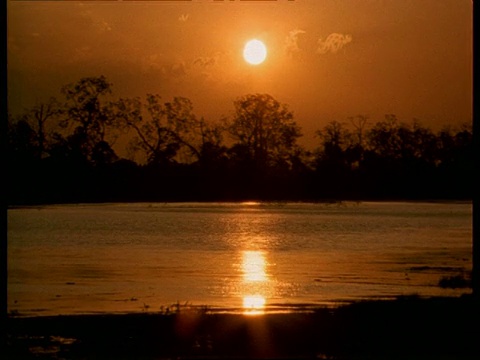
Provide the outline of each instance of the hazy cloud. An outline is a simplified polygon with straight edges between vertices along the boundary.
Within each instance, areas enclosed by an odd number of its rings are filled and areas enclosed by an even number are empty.
[[[83,61],[92,57],[92,51],[91,47],[87,46],[81,46],[83,47],[78,47],[74,49],[74,52],[75,56],[70,60],[79,61]]]
[[[290,31],[288,35],[285,40],[285,45],[284,49],[287,54],[292,54],[296,53],[300,51],[300,49],[298,45],[298,36],[301,34],[305,34],[305,31],[300,29],[295,29],[291,31]]]
[[[204,79],[208,79],[209,81],[217,79],[221,76],[222,71],[219,65],[223,58],[223,53],[218,52],[210,56],[206,56],[198,57],[192,62],[191,73],[193,76],[197,77],[199,76]]]
[[[207,68],[216,65],[218,58],[218,56],[214,56],[216,57],[200,57],[196,59],[193,62],[194,67],[195,65],[203,68]]]
[[[100,20],[95,23],[97,24],[95,24],[100,31],[110,31],[112,30],[111,26],[107,22],[103,20]]]
[[[187,70],[184,62],[182,61],[177,63],[162,66],[161,69],[162,74],[167,77],[171,77],[176,78],[184,76],[187,74]]]
[[[112,29],[109,23],[102,17],[97,13],[90,7],[80,2],[77,5],[79,11],[78,12],[79,15],[90,23],[96,30],[100,32],[104,32],[111,31]]]
[[[334,53],[338,52],[341,49],[347,44],[352,41],[352,36],[348,34],[347,35],[336,33],[332,33],[324,40],[319,38],[318,42],[317,53],[321,54],[325,54],[329,52]]]
[[[185,22],[189,19],[190,15],[188,14],[183,14],[177,19],[181,22]]]
[[[155,71],[159,70],[164,77],[170,79],[178,79],[186,77],[195,77],[200,75],[203,77],[210,77],[218,65],[220,54],[215,54],[212,56],[204,56],[198,57],[192,60],[188,60],[178,59],[175,61],[170,60],[161,54],[152,54],[149,56],[145,56],[140,59],[143,71]]]
[[[163,67],[161,55],[157,54],[152,54],[144,56],[138,57],[138,60],[141,65],[143,71],[146,71],[154,69],[156,70],[160,69],[164,74],[167,70],[165,69],[164,71]]]

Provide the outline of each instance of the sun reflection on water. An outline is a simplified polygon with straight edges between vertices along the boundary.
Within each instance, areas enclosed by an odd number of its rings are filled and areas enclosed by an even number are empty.
[[[247,282],[263,282],[267,281],[266,265],[265,254],[261,251],[243,251],[243,260],[242,264],[244,281]]]
[[[265,310],[266,298],[261,295],[256,294],[258,295],[248,295],[243,297],[243,304],[244,314],[247,315],[257,315],[264,314]]]
[[[266,303],[265,292],[267,282],[268,284],[267,265],[264,251],[243,251],[242,265],[243,275],[243,281],[246,286],[251,292],[243,295],[243,304],[244,314],[249,315],[255,315],[264,314]]]

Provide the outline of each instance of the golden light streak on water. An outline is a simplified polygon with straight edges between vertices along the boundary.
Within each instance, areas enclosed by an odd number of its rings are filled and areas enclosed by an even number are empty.
[[[266,301],[265,297],[257,294],[258,295],[248,295],[243,297],[243,304],[244,314],[247,315],[260,315],[265,313],[265,309]]]
[[[243,251],[242,263],[243,277],[243,281],[247,291],[254,291],[254,293],[248,293],[243,296],[243,307],[245,315],[257,315],[264,314],[266,303],[266,295],[263,290],[266,290],[269,279],[267,272],[267,263],[264,251]]]
[[[247,282],[263,282],[267,281],[266,265],[265,254],[261,251],[243,251],[243,260],[242,264],[244,281]]]

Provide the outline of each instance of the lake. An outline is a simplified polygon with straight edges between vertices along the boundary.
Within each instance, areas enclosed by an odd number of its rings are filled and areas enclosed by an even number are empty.
[[[344,302],[376,298],[385,299],[403,295],[434,296],[456,296],[471,292],[471,288],[449,289],[438,286],[442,278],[459,275],[469,277],[472,266],[472,203],[364,202],[314,203],[252,203],[133,203],[54,205],[8,209],[8,289],[8,311],[27,316],[40,315],[168,311],[172,304],[207,306],[213,311],[240,312],[252,314],[274,311],[295,311],[313,306],[334,306]]]

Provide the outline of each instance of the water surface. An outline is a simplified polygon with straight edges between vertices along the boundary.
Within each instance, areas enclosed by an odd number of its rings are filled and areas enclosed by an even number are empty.
[[[467,289],[443,289],[437,285],[442,276],[468,275],[471,270],[472,207],[470,203],[448,203],[354,202],[329,204],[297,203],[175,203],[95,204],[61,205],[8,209],[8,310],[30,315],[142,311],[165,311],[172,303],[207,305],[213,308],[251,313],[294,308],[298,305],[334,305],[340,302],[371,298],[388,298],[400,295],[441,296],[454,296],[471,291]]]

